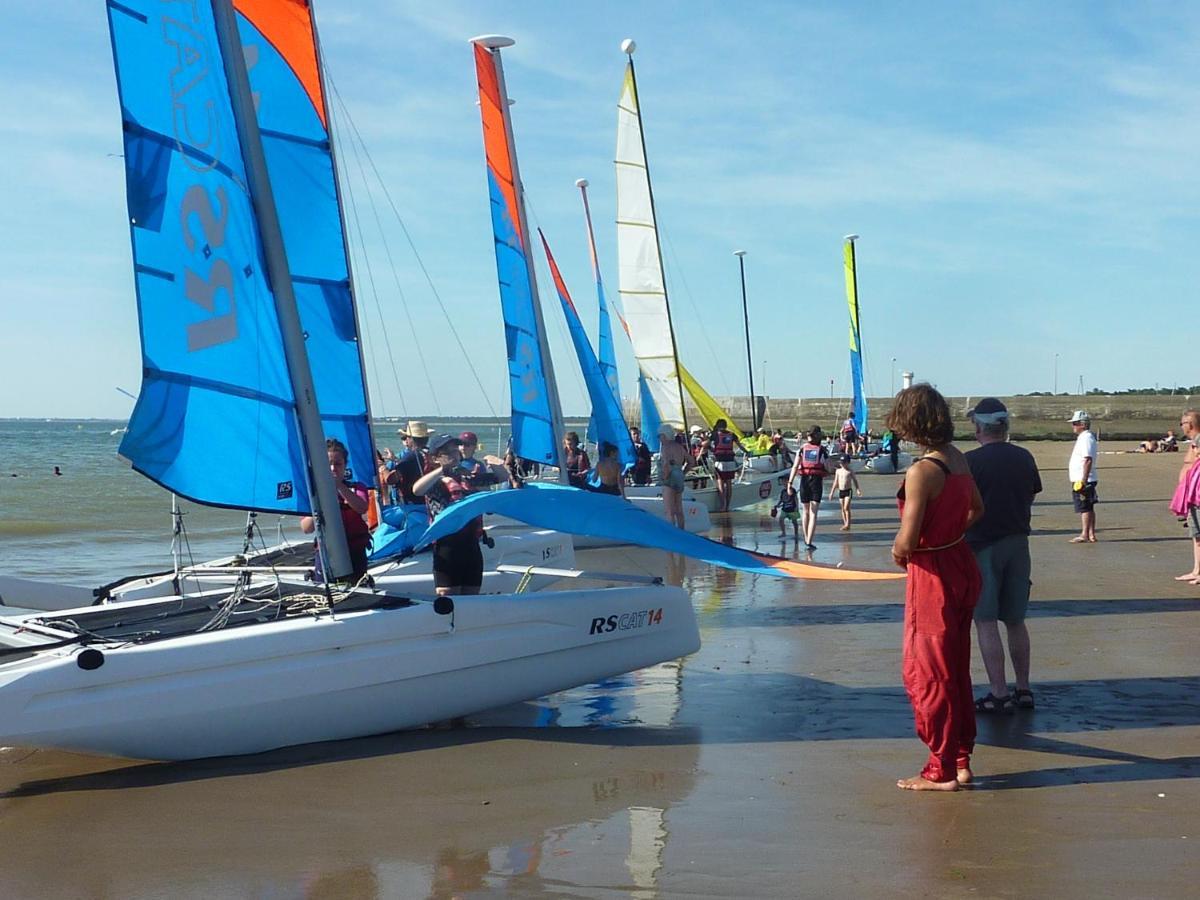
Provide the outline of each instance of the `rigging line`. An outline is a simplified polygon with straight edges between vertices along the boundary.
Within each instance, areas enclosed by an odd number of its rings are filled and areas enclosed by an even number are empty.
[[[715,364],[727,397],[735,396],[730,388],[730,383],[721,364],[721,357],[716,351],[701,317],[683,269],[668,232],[659,224],[658,231],[665,239],[674,267],[674,271],[683,286],[685,296],[688,300],[691,311],[696,320],[711,357]]]
[[[347,178],[347,196],[349,200],[354,224],[358,237],[359,257],[363,260],[381,329],[384,336],[396,386],[402,405],[406,406],[396,368],[386,321],[382,308],[376,283],[362,228],[358,205],[354,195],[351,180]],[[440,408],[437,396],[410,313],[407,303],[401,293],[401,305],[408,321],[412,342],[416,347],[435,407]],[[370,203],[370,189],[352,135],[348,144],[359,170],[359,176]],[[343,106],[342,112],[348,122],[348,113]],[[343,139],[339,144],[344,148],[347,142]],[[346,154],[339,154],[344,161]],[[378,374],[376,369],[376,380],[379,384]]]
[[[361,146],[363,154],[375,177],[391,210],[394,214],[430,290],[442,313],[450,332],[459,348],[462,360],[467,364],[492,417],[499,417],[496,409],[472,360],[454,324],[430,274],[372,156],[338,90],[327,70],[326,74],[327,82],[343,111],[346,122]]]

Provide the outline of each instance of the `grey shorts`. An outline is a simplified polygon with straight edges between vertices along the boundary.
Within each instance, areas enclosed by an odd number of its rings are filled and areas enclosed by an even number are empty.
[[[974,612],[974,620],[991,621],[999,620],[1011,625],[1022,623],[1026,617],[1031,585],[1031,562],[1027,535],[1011,535],[977,548],[973,548],[982,578],[982,590]]]
[[[1195,540],[1200,541],[1200,508],[1194,507],[1190,507],[1187,514],[1186,519],[1189,535]]]

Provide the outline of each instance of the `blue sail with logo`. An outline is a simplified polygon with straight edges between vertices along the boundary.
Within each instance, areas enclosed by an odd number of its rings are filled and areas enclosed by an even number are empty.
[[[849,343],[853,392],[853,404],[852,417],[858,433],[865,436],[868,428],[868,407],[865,395],[861,346],[860,310],[857,290],[855,248],[853,240],[848,238],[844,244],[844,268],[849,314]]]
[[[338,439],[348,448],[348,467],[360,481],[373,484],[375,464],[364,375],[338,189],[330,143],[330,108],[321,76],[317,40],[311,10],[306,0],[234,0],[239,30],[292,280],[325,436]]]
[[[143,361],[143,385],[119,451],[137,471],[178,494],[205,504],[290,513],[309,512],[308,481],[274,300],[266,272],[210,5],[206,2],[166,4],[149,0],[109,0],[107,6],[121,105],[128,202]]]
[[[523,237],[527,232],[521,219],[522,209],[514,176],[515,167],[509,139],[508,103],[501,96],[500,79],[495,60],[485,47],[474,45],[496,262],[505,332],[510,387],[512,444],[516,456],[542,464],[558,465],[558,451],[546,373],[548,361],[543,359],[538,337],[539,329],[536,302],[529,271],[531,261]]]
[[[619,459],[623,467],[631,467],[636,461],[631,435],[622,415],[618,399],[613,394],[585,333],[582,323],[543,233],[538,229],[552,277],[568,327],[592,406],[592,435],[597,444],[609,443],[617,448]]]

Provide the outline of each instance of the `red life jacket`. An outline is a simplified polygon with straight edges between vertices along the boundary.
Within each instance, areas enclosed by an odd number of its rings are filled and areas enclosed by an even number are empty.
[[[735,457],[734,448],[735,437],[732,432],[727,431],[714,432],[712,436],[712,454],[715,460],[720,461],[734,461]]]
[[[828,455],[820,444],[806,443],[800,450],[800,474],[805,475],[822,477],[828,473],[823,459]]]

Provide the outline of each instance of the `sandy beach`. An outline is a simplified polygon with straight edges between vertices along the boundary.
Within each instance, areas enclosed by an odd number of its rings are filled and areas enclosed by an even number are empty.
[[[1200,588],[1173,581],[1192,561],[1188,537],[1166,507],[1182,456],[1101,455],[1097,545],[1071,545],[1080,523],[1070,504],[1064,444],[1032,444],[1047,489],[1034,507],[1033,682],[1039,708],[1010,717],[980,717],[974,787],[951,794],[912,794],[895,789],[895,778],[916,773],[924,759],[898,675],[903,583],[790,582],[739,575],[642,551],[581,551],[581,568],[663,572],[692,591],[705,645],[694,657],[594,686],[479,715],[460,725],[195,764],[141,764],[13,748],[0,751],[0,895],[8,897],[465,897],[469,896],[674,897],[959,897],[1056,896],[1183,897],[1194,894],[1200,820]],[[851,534],[838,532],[834,505],[824,504],[815,560],[885,569],[895,524],[895,476],[869,476]],[[778,553],[777,527],[763,508],[729,516],[713,535]],[[980,695],[986,682],[976,653],[973,676]]]

